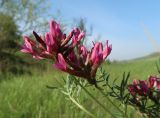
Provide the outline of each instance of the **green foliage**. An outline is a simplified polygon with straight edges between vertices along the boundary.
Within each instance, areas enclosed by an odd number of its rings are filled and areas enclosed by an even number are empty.
[[[121,83],[118,85],[116,83],[117,79],[116,78],[110,86],[109,81],[110,80],[109,75],[106,75],[103,77],[106,83],[106,85],[110,90],[108,92],[110,96],[117,99],[123,103],[121,104],[127,104],[128,103],[129,93],[125,92],[127,91],[129,76],[130,76],[130,73],[129,73],[126,75],[124,71]]]
[[[0,22],[1,20],[0,25],[0,51],[3,52],[14,52],[20,47],[18,43],[18,39],[20,39],[20,35],[18,29],[18,28],[15,23],[12,17],[4,14],[2,13],[0,13]]]
[[[120,62],[112,63],[108,65],[107,65],[105,69],[108,74],[110,74],[110,78],[116,79],[116,77],[119,81],[119,77],[121,77],[123,72],[131,72],[129,73],[133,76],[131,76],[131,80],[136,79],[138,79],[143,80],[147,78],[151,75],[157,75],[158,72],[157,71],[156,63],[158,58],[159,58],[159,56],[155,56],[157,57],[142,59],[144,58],[141,59],[128,61]]]
[[[15,23],[11,16],[6,15],[2,13],[0,13],[0,22],[1,20],[0,25],[0,70],[3,74],[4,73],[8,72],[17,73],[18,69],[17,71],[16,64],[19,63],[23,63],[21,64],[25,63],[20,59],[21,58],[15,55],[15,54],[18,49],[19,49],[20,45],[18,44],[18,40],[20,37],[18,30],[18,28]]]
[[[40,70],[38,71],[34,71],[35,75],[31,76],[25,75],[20,77],[16,77],[12,76],[13,79],[9,80],[4,80],[0,82],[0,117],[5,118],[11,117],[14,118],[23,117],[28,118],[50,118],[54,117],[59,118],[89,118],[90,116],[83,111],[80,110],[74,103],[70,101],[66,95],[61,93],[58,89],[49,89],[46,86],[57,88],[64,86],[64,82],[62,78],[67,75],[53,69],[50,65],[47,70],[44,72]],[[143,79],[147,77],[149,73],[157,73],[157,70],[153,68],[155,68],[155,63],[158,58],[154,59],[147,59],[121,63],[119,61],[115,64],[104,64],[104,69],[107,70],[110,75],[110,82],[113,82],[114,78],[118,77],[117,82],[121,86],[122,72],[127,70],[125,69],[130,69],[131,73],[129,81],[132,81],[135,77],[134,73],[136,72],[136,78]],[[82,89],[77,99],[77,92],[75,90],[73,98],[79,103],[86,109],[97,117],[102,118],[110,118],[110,114],[109,116],[100,106],[93,102],[93,101]],[[97,91],[91,87],[87,87],[87,91],[88,90],[95,96],[97,100],[101,101],[105,106],[115,114],[117,113],[117,110]],[[143,116],[138,112],[134,109],[128,106],[127,110],[128,118],[142,118]],[[113,103],[119,104],[116,99]],[[102,85],[104,84],[106,83],[102,83]],[[66,78],[63,79],[66,80]]]
[[[25,56],[18,53],[19,51],[20,53],[20,46],[19,42],[20,38],[21,38],[20,33],[18,30],[18,28],[12,17],[4,14],[2,13],[0,13],[0,48],[0,75],[2,75],[4,76],[8,74],[9,73],[15,74],[19,74],[30,73],[29,69],[26,69],[31,65],[32,65],[32,69],[34,65],[38,65],[38,63],[32,59],[29,58]],[[42,66],[41,67],[42,69]]]
[[[25,33],[29,31],[34,28],[34,30],[37,26],[39,31],[40,29],[41,31],[45,30],[46,23],[47,21],[47,17],[52,16],[47,13],[49,13],[48,11],[50,7],[49,6],[49,2],[45,0],[12,0],[3,0],[0,5],[0,12],[2,12],[11,16],[15,21],[18,26],[19,26],[22,33]]]

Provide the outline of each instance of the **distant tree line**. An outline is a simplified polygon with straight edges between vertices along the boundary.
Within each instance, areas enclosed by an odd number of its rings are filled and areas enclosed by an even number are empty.
[[[0,0],[0,75],[7,75],[8,73],[17,74],[21,74],[26,73],[24,72],[30,73],[29,69],[26,69],[31,65],[35,65],[39,66],[42,65],[33,60],[29,59],[28,56],[24,55],[21,54],[20,51],[22,39],[22,34],[25,34],[32,30],[34,29],[32,28],[38,27],[38,29],[45,29],[47,23],[48,23],[46,18],[44,21],[45,16],[48,15],[46,11],[48,10],[48,6],[45,2],[45,0],[35,0],[37,1],[29,0]]]

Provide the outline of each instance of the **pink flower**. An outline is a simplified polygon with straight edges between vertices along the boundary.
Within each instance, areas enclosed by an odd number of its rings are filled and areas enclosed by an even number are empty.
[[[79,44],[81,40],[85,37],[85,33],[83,32],[79,32],[81,31],[77,28],[76,27],[73,31],[74,34],[72,40],[73,45],[75,45]]]
[[[79,46],[79,53],[81,56],[82,59],[83,57],[83,61],[85,64],[87,57],[88,55],[89,57],[89,53],[87,49],[84,45],[80,45],[82,46]]]
[[[37,43],[36,42],[32,40],[27,37],[27,38],[28,39],[24,38],[25,42],[23,46],[21,51],[25,53],[29,53],[30,54],[34,56],[32,57],[39,59],[41,58],[56,59],[58,53],[62,53],[60,54],[67,56],[73,50],[75,46],[79,44],[80,42],[84,37],[84,33],[79,30],[78,28],[75,30],[71,31],[67,37],[66,34],[63,34],[60,28],[60,25],[54,21],[51,21],[50,24],[50,31],[45,34],[45,38],[43,39],[34,31],[33,30],[33,35],[35,36]]]
[[[150,76],[149,79],[149,83],[148,84],[149,88],[154,89],[156,87],[157,87],[158,82],[156,77],[152,76]]]
[[[32,55],[34,57],[32,58],[39,59],[43,59],[43,57],[38,54],[37,50],[33,49],[36,47],[36,43],[28,37],[25,36],[24,38],[24,42],[25,42],[23,46],[22,44],[22,47],[21,52],[26,53],[28,53]]]
[[[110,53],[112,49],[112,47],[110,44],[108,47],[108,41],[107,41],[105,49],[103,51],[103,47],[102,43],[99,42],[95,44],[92,50],[91,51],[90,62],[96,70],[97,67],[98,68]]]
[[[149,92],[149,89],[146,81],[136,80],[135,81],[134,79],[133,84],[129,85],[128,88],[128,89],[133,96],[138,95],[142,96],[146,96]]]
[[[150,76],[148,80],[149,81],[143,80],[144,81],[140,80],[135,80],[134,79],[133,84],[129,85],[128,88],[129,92],[134,96],[138,95],[141,96],[149,96],[152,100],[154,97],[153,98],[154,94],[152,93],[156,91],[154,90],[158,90],[159,92],[160,88],[160,78],[158,78],[155,76]]]
[[[106,46],[103,52],[103,59],[104,59],[110,54],[112,49],[112,45],[108,45],[108,39],[106,42]]]
[[[111,48],[111,47],[107,45],[105,50],[103,51],[103,48],[102,43],[96,43],[92,49],[91,51],[88,51],[86,47],[84,45],[80,45],[76,48],[78,48],[77,52],[76,50],[70,52],[70,54],[66,57],[64,57],[64,59],[68,65],[66,70],[64,71],[66,72],[73,75],[84,78],[84,79],[88,80],[89,83],[97,85],[96,84],[96,78],[95,80],[97,70],[100,65],[105,61],[106,57],[110,54]],[[107,54],[103,52],[107,52],[105,51],[108,50]],[[60,67],[62,67],[61,65],[59,68],[62,70]],[[102,57],[104,56],[105,58]],[[57,65],[59,66],[59,64]]]
[[[36,45],[35,44],[34,40],[33,42],[29,37],[24,37],[24,45],[22,45],[21,53],[22,52],[26,53],[30,53],[30,54],[34,53],[33,48],[32,50],[32,46]]]
[[[64,58],[63,59],[63,55],[59,53],[58,55],[58,59],[56,60],[59,61],[54,64],[55,68],[59,69],[63,71],[66,71],[67,69],[67,64]]]
[[[60,70],[68,73],[85,79],[90,83],[96,85],[96,73],[98,68],[105,60],[110,53],[112,49],[111,45],[108,45],[108,40],[105,47],[103,50],[103,46],[101,42],[96,43],[90,51],[83,45],[80,42],[84,39],[85,35],[85,33],[79,29],[77,28],[73,29],[69,34],[69,35],[64,34],[60,28],[60,25],[54,21],[50,21],[50,31],[46,33],[44,39],[40,36],[34,31],[33,30],[33,34],[35,37],[36,41],[34,41],[27,37],[24,37],[24,44],[22,47],[22,52],[31,54],[34,58],[39,59],[43,59],[45,58],[55,60],[55,62],[54,67]]]
[[[102,48],[102,43],[96,43],[93,48],[93,49],[91,53],[91,58],[90,59],[93,64],[98,64],[99,65],[103,60],[103,48],[102,50],[103,46]]]
[[[140,89],[139,88],[140,92],[139,90],[139,95],[147,95],[149,92],[150,91],[148,86],[147,81],[143,80],[145,81],[140,81],[139,79],[139,83]]]
[[[63,36],[63,35],[60,29],[60,25],[54,21],[51,21],[50,24],[50,33],[52,36],[54,40],[58,40],[58,37],[60,40]]]
[[[56,40],[54,40],[52,36],[48,33],[46,33],[45,37],[46,51],[50,54],[55,54],[58,50],[58,46],[56,42]]]
[[[159,78],[155,76],[150,76],[149,79],[148,85],[150,89],[156,89],[160,90],[160,78]]]
[[[129,92],[134,96],[137,94],[137,90],[136,85],[129,85],[128,88]]]

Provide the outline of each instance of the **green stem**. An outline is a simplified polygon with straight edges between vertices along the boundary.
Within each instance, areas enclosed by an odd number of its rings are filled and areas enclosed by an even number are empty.
[[[126,104],[122,104],[122,105],[124,109],[124,117],[128,118],[127,112],[127,108],[128,108]]]
[[[89,115],[90,116],[95,118],[95,116],[87,110],[81,105],[72,97],[69,95],[70,100],[76,105],[83,111]]]
[[[97,88],[102,95],[106,97],[104,98],[108,98],[106,99],[119,111],[124,115],[124,113],[121,109],[120,111],[120,108],[115,105],[111,99],[107,96],[106,95],[103,91],[102,93],[102,89],[101,91],[99,88]]]
[[[96,98],[84,87],[79,83],[80,82],[76,80],[77,82],[86,93],[98,104],[107,112],[114,118],[116,118],[116,116],[112,113],[110,112],[112,111],[110,111],[102,104],[96,99],[98,98]]]

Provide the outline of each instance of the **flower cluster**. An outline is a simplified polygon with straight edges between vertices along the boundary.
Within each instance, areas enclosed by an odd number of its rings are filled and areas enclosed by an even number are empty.
[[[155,103],[159,102],[160,96],[160,78],[159,78],[155,76],[150,76],[148,81],[144,80],[135,80],[134,79],[133,84],[129,85],[128,88],[128,89],[131,94],[135,99],[136,101],[137,99],[137,103],[142,97],[148,98],[155,102]]]
[[[60,28],[60,25],[54,21],[50,21],[50,31],[46,33],[44,39],[40,36],[34,31],[33,31],[36,41],[33,40],[26,36],[24,38],[24,45],[23,45],[21,50],[22,52],[31,54],[35,59],[45,59],[45,58],[54,60],[55,62],[54,67],[60,70],[76,76],[81,77],[85,79],[90,83],[96,85],[96,78],[95,80],[97,70],[98,68],[104,61],[110,53],[112,49],[111,45],[108,45],[108,40],[104,49],[103,46],[101,42],[98,42],[94,44],[92,49],[88,50],[81,42],[84,38],[85,37],[85,33],[79,29],[77,28],[73,29],[69,34],[67,37],[62,31]]]
[[[50,24],[50,31],[46,33],[44,39],[38,35],[34,30],[33,33],[36,39],[36,41],[33,40],[26,36],[24,36],[24,42],[25,42],[23,46],[21,51],[25,53],[29,53],[29,54],[33,55],[33,58],[40,59],[46,58],[53,59],[55,58],[58,53],[62,53],[63,55],[67,54],[71,50],[82,40],[84,36],[84,32],[82,32],[78,29],[77,28],[72,31],[67,37],[66,34],[63,34],[60,28],[60,25],[55,22],[56,21],[51,21]]]

